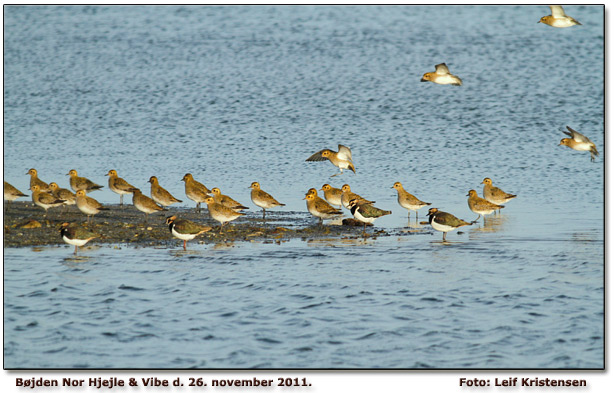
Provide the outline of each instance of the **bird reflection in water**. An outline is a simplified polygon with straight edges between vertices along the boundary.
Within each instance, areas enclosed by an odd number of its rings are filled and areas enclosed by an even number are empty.
[[[507,215],[500,213],[496,215],[486,216],[484,218],[483,224],[479,226],[475,225],[471,228],[470,232],[490,232],[492,233],[501,231],[508,219]]]

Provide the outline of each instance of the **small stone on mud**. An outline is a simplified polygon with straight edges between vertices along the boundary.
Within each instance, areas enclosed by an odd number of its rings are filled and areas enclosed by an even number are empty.
[[[35,220],[31,219],[16,225],[16,227],[21,228],[27,229],[38,228],[42,227],[42,224]]]

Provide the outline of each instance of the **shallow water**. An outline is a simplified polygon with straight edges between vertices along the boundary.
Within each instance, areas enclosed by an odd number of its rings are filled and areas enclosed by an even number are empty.
[[[561,30],[535,23],[550,11],[545,6],[380,7],[9,7],[5,8],[4,179],[26,192],[29,167],[37,168],[42,179],[67,187],[70,168],[104,186],[108,169],[115,169],[132,184],[149,191],[147,180],[153,175],[188,207],[180,179],[187,172],[210,187],[217,186],[259,214],[249,199],[248,185],[254,180],[286,205],[282,211],[305,211],[303,192],[329,182],[337,188],[344,184],[393,213],[376,221],[376,226],[395,235],[368,239],[295,240],[281,244],[239,243],[217,247],[195,243],[189,250],[104,246],[84,251],[76,260],[69,246],[4,250],[5,367],[210,367],[573,368],[603,367],[604,215],[604,91],[603,70],[603,7],[583,6],[564,8],[584,25]],[[486,222],[448,234],[448,245],[428,225],[404,234],[408,214],[396,204],[395,180],[432,205],[470,221],[476,217],[467,207],[465,194],[488,176],[498,186],[519,196]],[[314,152],[340,143],[351,146],[358,173],[328,178],[338,170],[326,162],[304,162]],[[557,146],[566,124],[590,137],[602,154],[593,164],[588,153]],[[463,79],[463,87],[419,83],[422,74],[441,61]],[[91,195],[103,203],[118,203],[118,196],[106,188]]]

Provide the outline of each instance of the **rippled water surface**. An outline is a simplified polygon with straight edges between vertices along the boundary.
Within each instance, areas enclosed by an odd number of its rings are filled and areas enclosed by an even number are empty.
[[[593,6],[564,7],[584,25],[560,30],[536,22],[550,11],[546,6],[381,7],[258,7],[5,7],[4,34],[4,178],[24,192],[28,187],[27,169],[35,167],[43,180],[67,187],[70,168],[105,186],[107,170],[114,169],[131,183],[148,191],[151,175],[189,206],[180,181],[185,172],[249,205],[252,217],[258,214],[246,188],[254,180],[285,204],[283,211],[306,212],[302,194],[311,187],[351,185],[353,190],[393,213],[375,223],[388,234],[374,238],[297,239],[279,244],[256,242],[213,245],[191,243],[187,253],[180,248],[97,245],[74,257],[70,246],[4,249],[4,366],[10,368],[84,367],[227,368],[357,368],[599,368],[604,366],[604,153],[603,7]],[[484,176],[517,197],[498,215],[448,235],[448,244],[427,225],[407,221],[407,212],[397,205],[393,182],[402,181],[406,189],[434,206],[468,220],[476,218],[465,202],[468,189],[479,190]],[[327,162],[304,162],[313,152],[340,144],[351,146],[358,173],[328,178],[337,170]],[[601,155],[593,164],[588,153],[557,146],[567,124],[594,140]],[[461,87],[420,83],[421,75],[443,61],[464,81]],[[106,188],[92,195],[102,203],[118,203],[118,197]]]

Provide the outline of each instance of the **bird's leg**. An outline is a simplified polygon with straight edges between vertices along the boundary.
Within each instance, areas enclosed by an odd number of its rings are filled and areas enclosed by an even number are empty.
[[[265,220],[265,214],[266,210],[263,208],[263,220]]]
[[[186,250],[186,240],[184,240],[183,243],[183,248],[185,252]]]
[[[196,212],[199,213],[200,213],[200,202],[197,202],[196,207]]]
[[[343,172],[342,168],[341,170],[340,168],[340,172],[333,175],[329,177],[332,177],[330,178],[335,177],[342,174]]]
[[[446,232],[443,232],[443,242],[446,242]]]
[[[75,247],[74,255],[77,255],[78,246],[76,244]]]

